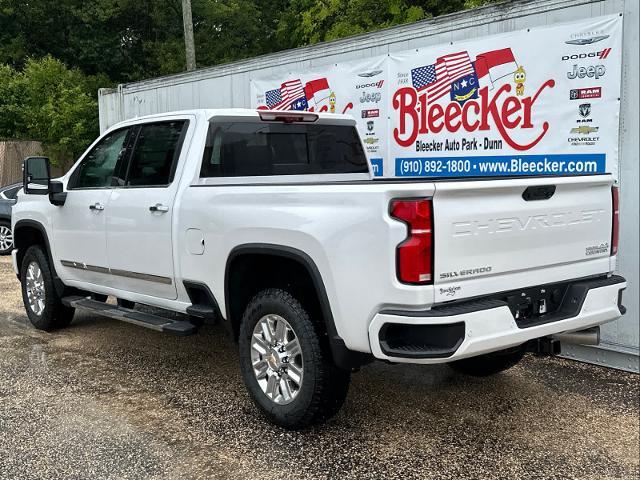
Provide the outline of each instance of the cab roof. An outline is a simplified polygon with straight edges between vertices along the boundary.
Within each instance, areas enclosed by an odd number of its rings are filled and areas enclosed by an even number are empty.
[[[109,128],[109,130],[126,125],[140,123],[144,123],[148,121],[159,120],[173,117],[188,116],[186,115],[204,118],[208,121],[216,117],[256,119],[260,119],[261,114],[272,114],[277,116],[316,115],[319,123],[350,123],[355,124],[355,118],[348,114],[340,114],[309,112],[262,110],[243,108],[224,108],[222,109],[191,109],[172,111],[129,118],[118,123]],[[279,121],[274,119],[264,121]]]

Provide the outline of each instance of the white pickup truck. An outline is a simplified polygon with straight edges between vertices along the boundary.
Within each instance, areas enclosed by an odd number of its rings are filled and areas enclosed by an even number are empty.
[[[618,235],[617,190],[610,175],[454,180],[373,180],[353,118],[340,115],[227,109],[186,111],[138,118],[115,125],[96,140],[65,176],[51,181],[48,158],[33,157],[26,159],[24,186],[13,209],[14,268],[21,282],[25,308],[34,327],[48,331],[68,325],[78,308],[168,333],[193,334],[206,318],[224,322],[239,345],[239,364],[251,397],[274,423],[296,429],[328,418],[339,410],[347,393],[351,372],[373,359],[402,363],[449,363],[460,372],[486,376],[514,366],[526,352],[558,353],[558,342],[597,343],[599,325],[622,315],[621,294],[627,283],[615,274]],[[136,303],[156,307],[155,315],[134,307]],[[162,310],[186,313],[180,321]]]

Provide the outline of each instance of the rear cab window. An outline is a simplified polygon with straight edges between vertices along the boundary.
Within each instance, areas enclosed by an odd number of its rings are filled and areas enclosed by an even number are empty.
[[[204,178],[213,177],[238,177],[322,174],[368,173],[368,163],[358,134],[354,126],[346,125],[298,123],[294,124],[272,123],[251,120],[224,122],[213,119],[210,123],[205,147],[200,176]]]

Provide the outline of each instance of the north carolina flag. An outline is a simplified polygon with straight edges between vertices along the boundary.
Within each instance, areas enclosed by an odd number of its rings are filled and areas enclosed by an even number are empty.
[[[496,50],[487,52],[477,55],[474,64],[475,70],[478,78],[484,85],[488,85],[493,89],[493,83],[499,79],[511,74],[517,70],[518,66],[515,60],[513,53],[510,48]]]
[[[304,90],[307,101],[313,99],[316,105],[328,98],[330,94],[330,90],[328,82],[326,78],[321,78],[314,80],[310,81],[305,84]]]
[[[467,52],[463,51],[439,57],[434,64],[418,67],[411,70],[412,84],[417,91],[426,90],[431,101],[434,101],[449,93],[453,83],[465,76],[473,73],[473,67]]]

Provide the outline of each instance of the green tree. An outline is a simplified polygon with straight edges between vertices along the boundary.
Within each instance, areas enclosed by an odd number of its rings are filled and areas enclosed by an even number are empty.
[[[491,2],[491,0],[451,0],[447,1],[437,0],[291,0],[289,8],[282,13],[277,28],[277,38],[280,46],[288,48],[341,38],[351,35],[363,33],[457,11]]]
[[[20,70],[29,58],[40,58],[50,54],[72,68],[77,68],[89,75],[105,74],[115,82],[127,82],[183,71],[185,67],[181,0],[56,0],[0,0],[0,61]],[[366,32],[440,15],[492,2],[490,0],[192,0],[197,63],[202,67]]]
[[[217,2],[209,0],[195,0],[193,4],[194,28],[196,44],[196,57],[199,65],[212,65],[267,53],[275,50],[274,33],[277,24],[278,8],[282,8],[287,2],[270,0],[257,1],[251,0],[236,0],[221,2]]]
[[[22,106],[22,117],[26,127],[26,134],[43,142],[47,151],[55,161],[77,155],[98,135],[97,100],[97,84],[109,81],[103,77],[99,79],[86,76],[78,69],[69,69],[60,61],[49,56],[39,60],[28,60],[20,77],[26,99]]]
[[[98,134],[97,99],[96,93],[99,86],[107,84],[109,80],[102,76],[87,76],[77,69],[70,69],[57,59],[48,56],[38,60],[32,59],[27,60],[23,70],[17,71],[6,65],[0,65],[0,136],[21,139],[34,139],[43,142],[45,150],[55,163],[77,156],[91,143]]]
[[[23,105],[25,96],[20,84],[17,80],[17,74],[13,68],[7,65],[0,64],[0,139],[7,138],[14,138],[17,132],[25,131],[21,124],[22,118],[22,113],[21,106]]]
[[[117,0],[58,0],[54,3],[48,0],[0,0],[0,62],[9,63],[18,69],[25,65],[27,58],[39,58],[47,55],[51,55],[69,65],[80,68],[87,74],[105,73],[111,77],[126,79],[129,72],[136,71],[135,61],[127,55],[127,50],[122,48],[122,30],[129,20],[120,13]]]
[[[28,58],[38,58],[49,55],[90,75],[101,73],[118,82],[126,82],[183,71],[185,67],[181,0],[57,0],[54,6],[50,0],[0,0],[0,61],[21,69]],[[202,66],[212,65],[273,51],[278,47],[273,40],[280,12],[287,6],[289,0],[193,0],[194,25],[198,63]]]

